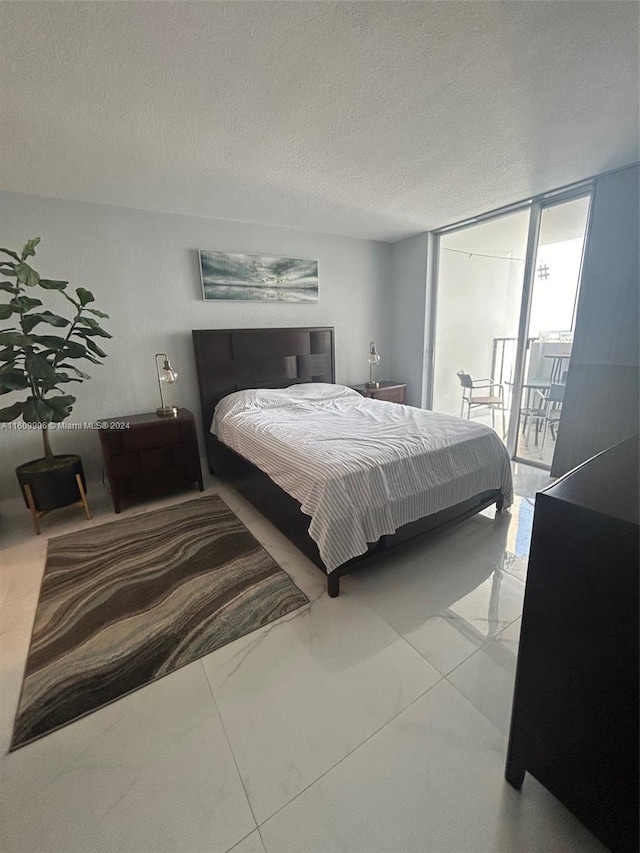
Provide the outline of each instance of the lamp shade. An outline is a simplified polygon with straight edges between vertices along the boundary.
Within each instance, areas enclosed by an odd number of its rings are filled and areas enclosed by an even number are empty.
[[[168,359],[166,359],[162,368],[159,373],[160,377],[160,380],[169,384],[172,384],[176,382],[178,378],[178,373],[171,365]]]

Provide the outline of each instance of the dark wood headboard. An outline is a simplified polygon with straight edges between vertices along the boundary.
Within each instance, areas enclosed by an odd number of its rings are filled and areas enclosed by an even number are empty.
[[[249,388],[280,388],[303,382],[335,382],[334,327],[287,328],[204,330],[193,330],[192,332],[205,436],[209,437],[214,408],[221,398],[232,392]]]

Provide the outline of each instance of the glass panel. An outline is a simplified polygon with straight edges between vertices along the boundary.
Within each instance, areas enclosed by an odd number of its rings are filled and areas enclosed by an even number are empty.
[[[554,451],[571,353],[582,257],[590,200],[590,195],[543,209],[536,259],[528,338],[528,349],[516,456],[524,461],[529,460],[550,468]]]
[[[438,273],[437,318],[435,340],[434,385],[433,408],[437,411],[473,419],[495,427],[501,437],[506,438],[521,301],[529,216],[528,208],[441,236]],[[457,372],[463,372],[471,378],[474,388],[464,388]],[[482,405],[479,398],[501,398],[504,402],[504,427],[502,405],[499,401]],[[481,380],[492,380],[497,384],[492,387],[476,387]]]

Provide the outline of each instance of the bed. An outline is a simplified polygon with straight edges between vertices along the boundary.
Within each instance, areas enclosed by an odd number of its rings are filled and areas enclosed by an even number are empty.
[[[339,595],[340,578],[367,557],[415,536],[456,523],[495,503],[499,511],[513,498],[507,451],[493,432],[482,426],[418,409],[363,398],[352,390],[335,385],[334,330],[330,326],[282,329],[194,330],[193,340],[210,472],[233,485],[326,574],[329,596]],[[431,468],[440,470],[440,479],[417,496],[392,495],[381,502],[379,495],[394,480],[417,479],[416,470],[428,478]],[[296,475],[303,467],[308,453],[318,453],[313,466],[306,465],[322,482]],[[405,466],[400,474],[393,474],[390,466],[393,455]],[[371,423],[371,436],[364,440],[365,427]]]

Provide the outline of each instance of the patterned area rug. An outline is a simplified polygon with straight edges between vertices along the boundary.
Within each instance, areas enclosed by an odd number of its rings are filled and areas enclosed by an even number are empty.
[[[306,604],[308,600],[216,494],[50,540],[11,751],[57,729]]]

